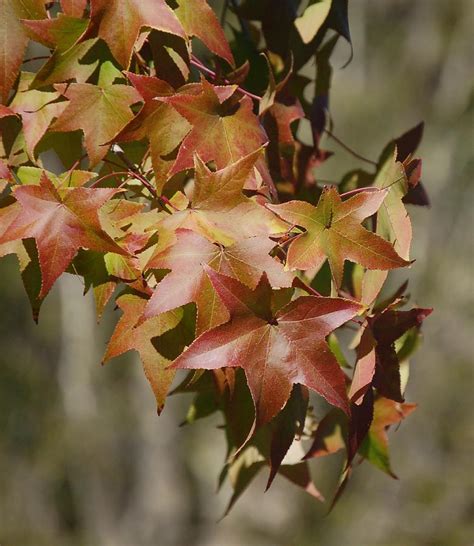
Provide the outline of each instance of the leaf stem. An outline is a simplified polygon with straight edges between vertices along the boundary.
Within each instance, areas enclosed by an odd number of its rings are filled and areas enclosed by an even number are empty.
[[[215,71],[212,70],[207,67],[198,59],[194,56],[192,56],[190,63],[201,71],[207,74],[213,78],[213,79],[217,79],[217,75]],[[237,85],[238,90],[252,99],[258,101],[262,100],[262,97],[252,93]],[[232,85],[230,81],[224,78],[223,77],[224,84]]]

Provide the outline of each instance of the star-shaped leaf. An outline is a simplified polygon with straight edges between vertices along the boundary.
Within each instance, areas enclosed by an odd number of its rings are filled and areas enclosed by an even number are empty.
[[[264,271],[273,287],[291,287],[292,276],[283,270],[283,265],[268,254],[276,244],[269,239],[261,237],[247,238],[228,247],[212,243],[200,235],[188,230],[179,229],[176,234],[177,242],[151,258],[146,268],[170,269],[171,271],[158,285],[146,309],[145,316],[150,317],[191,302],[195,302],[197,306],[197,332],[201,333],[228,320],[229,316],[227,310],[216,293],[203,267],[206,263],[215,270],[238,279],[251,288],[256,287]]]
[[[215,13],[209,5],[206,0],[177,0],[178,6],[175,12],[188,36],[196,36],[214,53],[227,61],[232,67],[234,64],[234,60],[227,41],[218,19]]]
[[[171,361],[158,352],[151,340],[176,327],[183,317],[182,309],[176,309],[159,315],[136,326],[139,318],[143,313],[147,300],[133,294],[125,294],[117,299],[117,304],[123,313],[109,342],[103,361],[116,357],[130,350],[135,350],[139,353],[143,366],[145,374],[153,390],[157,402],[158,414],[162,411],[168,391],[175,374],[174,370],[167,369]]]
[[[125,69],[129,67],[133,49],[140,32],[144,27],[152,28],[185,38],[185,33],[179,21],[173,11],[164,0],[91,0],[91,25],[88,31],[88,36],[96,35],[105,40],[115,58]]]
[[[224,168],[216,171],[211,171],[199,157],[195,156],[195,182],[190,204],[187,208],[175,212],[163,221],[163,225],[168,231],[172,231],[180,227],[190,229],[199,233],[212,241],[219,242],[227,246],[243,238],[275,233],[285,230],[285,224],[270,213],[266,214],[266,209],[256,201],[245,196],[243,190],[246,183],[254,173],[254,167],[262,156],[262,150],[258,149],[234,163],[230,164]]]
[[[391,468],[388,447],[388,439],[387,430],[392,425],[397,425],[416,409],[417,404],[401,403],[384,398],[378,398],[374,404],[374,413],[373,420],[368,433],[359,450],[359,453],[373,464],[394,478],[396,477]]]
[[[85,146],[89,156],[91,167],[96,165],[106,154],[109,148],[108,144],[133,117],[130,105],[141,101],[141,97],[133,87],[119,84],[108,85],[103,87],[85,83],[71,84],[65,88],[61,87],[62,93],[69,101],[68,105],[59,117],[51,127],[52,131],[69,131],[82,130],[85,138]]]
[[[291,269],[305,270],[320,267],[328,259],[335,282],[339,287],[342,281],[344,261],[348,260],[359,263],[367,268],[384,270],[405,266],[410,263],[398,255],[390,243],[361,226],[362,220],[374,214],[380,207],[386,195],[386,191],[363,191],[343,202],[335,187],[329,187],[324,190],[316,207],[306,202],[292,201],[279,205],[266,205],[285,220],[293,225],[303,227],[306,231],[296,237],[289,246],[286,265]]]
[[[20,206],[18,214],[10,225],[7,232],[0,237],[0,244],[19,239],[35,238],[38,250],[42,279],[40,298],[44,298],[56,280],[66,269],[80,248],[86,248],[102,252],[113,252],[121,254],[126,252],[102,230],[97,210],[116,193],[118,189],[101,189],[77,188],[57,189],[44,174],[39,185],[19,186],[14,188],[14,195]]]
[[[235,279],[218,273],[208,266],[204,266],[214,287],[230,313],[230,321],[206,332],[197,338],[187,350],[174,361],[173,368],[199,369],[213,369],[225,367],[243,367],[256,409],[256,426],[267,422],[285,406],[295,383],[303,384],[321,395],[332,404],[348,412],[348,404],[345,386],[345,377],[325,340],[332,331],[354,317],[361,308],[357,303],[338,298],[300,297],[273,314],[271,308],[272,291],[265,274],[253,291]]]
[[[215,161],[217,168],[221,169],[260,148],[267,140],[265,133],[253,111],[253,107],[251,99],[245,96],[237,102],[218,95],[213,85],[203,79],[201,93],[194,95],[184,93],[161,99],[174,107],[193,127],[182,143],[178,155],[172,169],[171,174],[193,167],[193,155],[197,153],[205,163]],[[235,90],[235,86],[226,86],[230,97]]]

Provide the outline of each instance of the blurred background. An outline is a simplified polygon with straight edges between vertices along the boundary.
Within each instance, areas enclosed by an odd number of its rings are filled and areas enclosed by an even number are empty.
[[[474,100],[473,61],[474,0],[352,0],[349,7],[355,58],[347,68],[341,69],[351,52],[341,40],[336,54],[331,107],[336,134],[363,155],[376,160],[385,143],[425,119],[425,137],[418,154],[423,158],[423,180],[432,200],[432,209],[411,207],[416,265],[407,273],[414,304],[436,308],[424,326],[424,344],[413,360],[406,400],[419,402],[419,409],[392,435],[392,465],[399,478],[397,482],[366,463],[359,468],[335,511],[326,517],[326,509],[286,482],[279,481],[264,495],[265,475],[258,478],[227,518],[218,523],[230,494],[226,489],[216,496],[217,475],[225,455],[223,434],[215,428],[220,422],[208,420],[179,429],[187,400],[171,398],[161,418],[156,417],[154,400],[136,355],[131,353],[101,368],[100,358],[118,315],[110,307],[100,326],[96,325],[91,295],[83,296],[81,282],[65,274],[43,305],[39,327],[34,324],[13,255],[0,260],[0,545],[5,546],[244,546],[466,546],[474,544],[474,493],[473,358],[474,354],[473,249]],[[335,179],[358,163],[329,140],[324,147],[339,152],[318,171],[321,178]],[[336,460],[315,463],[314,480],[323,493],[331,495]]]

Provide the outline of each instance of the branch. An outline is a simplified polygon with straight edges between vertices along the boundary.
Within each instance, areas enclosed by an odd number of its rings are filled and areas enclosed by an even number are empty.
[[[326,134],[331,138],[344,149],[349,153],[360,160],[365,162],[374,166],[378,166],[377,162],[374,161],[363,156],[355,151],[347,145],[332,133],[329,129],[325,129]]]

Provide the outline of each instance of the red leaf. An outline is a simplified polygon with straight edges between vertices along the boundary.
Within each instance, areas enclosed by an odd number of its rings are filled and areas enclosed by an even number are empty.
[[[240,101],[227,104],[225,99],[217,94],[217,89],[203,78],[202,83],[202,91],[199,95],[181,94],[161,99],[173,106],[193,127],[189,134],[183,140],[175,163],[170,173],[174,174],[193,166],[193,155],[197,153],[205,163],[214,160],[219,170],[260,148],[267,140],[265,133],[253,111],[253,107],[251,99],[245,95]],[[235,90],[236,86],[226,86],[221,88],[227,92],[227,99]]]
[[[188,36],[196,36],[214,53],[227,61],[232,66],[234,66],[234,60],[227,41],[218,19],[206,0],[178,0],[178,7],[175,12]]]
[[[188,230],[179,229],[177,233],[177,243],[152,257],[146,268],[170,269],[171,271],[158,285],[147,307],[145,316],[150,317],[191,302],[196,302],[198,311],[197,320],[197,332],[200,333],[228,320],[228,312],[215,292],[203,267],[207,263],[215,270],[238,279],[251,288],[255,288],[263,272],[266,272],[273,287],[291,286],[291,275],[283,271],[283,265],[268,255],[274,244],[269,238],[249,238],[228,247],[211,243],[200,235]]]
[[[338,298],[301,297],[289,304],[273,315],[271,309],[272,291],[265,274],[255,289],[251,290],[236,280],[216,272],[207,265],[206,269],[215,289],[230,312],[230,321],[199,336],[193,343],[172,365],[176,368],[199,369],[214,369],[226,366],[244,368],[256,409],[256,425],[265,424],[284,407],[289,397],[293,383],[299,383],[305,385],[324,397],[332,404],[349,411],[345,387],[344,375],[324,339],[329,333],[357,314],[360,308],[358,304]]]
[[[39,256],[42,276],[41,299],[47,294],[56,280],[66,269],[80,248],[84,248],[104,252],[126,253],[102,229],[98,215],[98,209],[116,193],[118,189],[100,189],[76,188],[58,190],[44,174],[39,186],[16,186],[13,193],[20,205],[19,212],[7,231],[0,238],[0,244],[17,239],[35,238]]]
[[[164,0],[91,0],[91,25],[87,33],[88,37],[96,35],[104,39],[117,61],[125,68],[129,67],[133,49],[141,30],[145,27],[153,28],[182,37],[186,34],[174,13]]]

